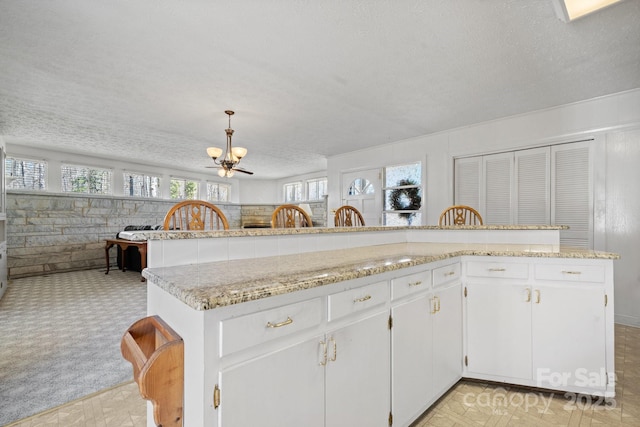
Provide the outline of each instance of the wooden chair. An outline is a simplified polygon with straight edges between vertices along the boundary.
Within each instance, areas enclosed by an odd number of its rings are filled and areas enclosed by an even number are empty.
[[[334,223],[336,227],[343,227],[364,226],[365,224],[362,214],[354,207],[347,205],[342,206],[336,210],[334,218]]]
[[[208,202],[200,200],[186,200],[175,205],[169,210],[164,219],[163,230],[218,230],[222,229],[227,230],[229,229],[228,221],[222,211],[216,206]]]
[[[311,218],[303,209],[298,206],[289,204],[285,204],[277,207],[272,214],[271,223],[271,228],[288,228],[311,227],[313,226]]]
[[[439,220],[439,225],[483,225],[482,217],[475,209],[464,205],[454,205],[444,210],[441,214]]]

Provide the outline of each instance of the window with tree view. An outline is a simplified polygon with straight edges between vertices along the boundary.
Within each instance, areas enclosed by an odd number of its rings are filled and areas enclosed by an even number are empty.
[[[195,181],[179,178],[172,178],[170,182],[170,199],[197,199],[198,191],[198,183]]]
[[[422,221],[422,216],[421,212],[422,204],[422,167],[420,162],[416,163],[389,167],[384,168],[384,206],[383,217],[385,225],[403,226],[410,225],[421,225]]]
[[[123,174],[124,184],[124,194],[133,197],[139,197],[156,198],[160,197],[160,178],[155,176],[151,176],[143,174],[126,172]]]
[[[111,170],[83,166],[69,165],[63,165],[61,169],[62,175],[62,191],[67,192],[108,195],[112,193],[111,186],[112,174]]]
[[[8,157],[5,160],[5,168],[6,188],[11,189],[40,190],[46,190],[46,181],[47,165],[46,161],[27,159],[12,158]]]

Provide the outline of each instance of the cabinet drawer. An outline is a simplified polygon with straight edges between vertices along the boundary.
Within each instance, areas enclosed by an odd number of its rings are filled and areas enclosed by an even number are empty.
[[[388,283],[384,281],[334,294],[328,296],[329,312],[329,321],[330,321],[383,304],[388,300]]]
[[[433,283],[434,287],[456,280],[460,280],[461,272],[460,262],[433,269]]]
[[[284,337],[288,335],[320,324],[322,316],[322,303],[320,297],[310,300],[284,306],[222,321],[221,326],[221,357],[270,340]]]
[[[397,278],[392,280],[392,299],[398,299],[408,295],[428,290],[431,284],[431,270],[422,272]]]
[[[605,281],[605,267],[600,265],[587,265],[565,264],[541,264],[534,267],[536,281],[537,280],[569,281],[574,282],[590,282],[601,283]]]
[[[478,277],[493,278],[528,279],[529,273],[529,265],[525,263],[513,263],[491,262],[478,262],[470,261],[466,263],[466,268],[467,276]]]

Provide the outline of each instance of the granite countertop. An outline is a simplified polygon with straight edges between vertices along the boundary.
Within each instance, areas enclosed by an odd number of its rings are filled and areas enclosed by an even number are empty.
[[[219,237],[271,236],[278,235],[315,234],[340,233],[349,233],[408,230],[533,230],[568,230],[569,226],[529,225],[462,225],[460,226],[379,226],[351,227],[320,227],[298,228],[281,228],[277,229],[267,228],[254,228],[213,231],[180,231],[150,230],[139,230],[120,233],[121,238],[137,241],[148,240],[168,240]]]
[[[148,268],[143,271],[143,276],[153,283],[196,310],[206,310],[288,293],[414,266],[463,255],[599,259],[618,259],[618,254],[577,249],[561,248],[559,252],[535,250],[526,245],[466,245],[423,243],[400,243],[302,254],[227,261],[168,267]],[[235,272],[231,275],[220,274],[227,270]]]

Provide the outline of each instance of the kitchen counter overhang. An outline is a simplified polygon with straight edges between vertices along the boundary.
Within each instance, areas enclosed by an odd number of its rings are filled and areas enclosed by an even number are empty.
[[[192,308],[198,310],[206,310],[260,299],[330,284],[369,276],[459,256],[490,256],[601,259],[618,259],[618,254],[572,248],[561,248],[557,251],[532,247],[531,245],[408,243],[395,243],[343,249],[286,255],[153,268],[143,270],[143,276]]]

